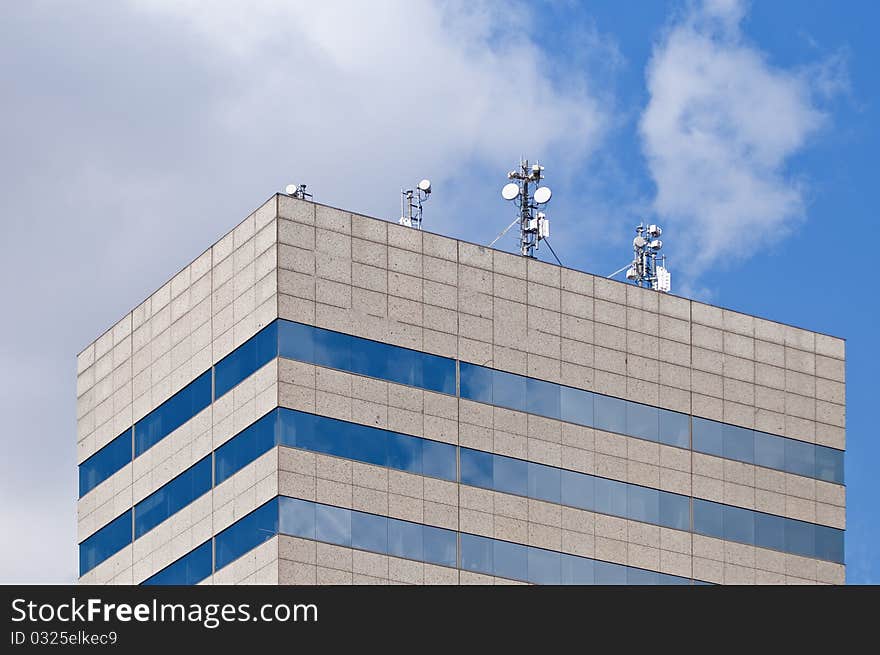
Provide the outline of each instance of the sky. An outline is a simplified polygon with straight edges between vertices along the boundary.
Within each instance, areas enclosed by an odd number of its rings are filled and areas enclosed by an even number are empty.
[[[75,354],[273,194],[293,182],[307,184],[316,201],[395,221],[402,188],[428,176],[435,190],[425,205],[425,230],[487,244],[515,217],[498,193],[521,156],[540,161],[554,194],[547,210],[552,244],[564,265],[604,276],[628,263],[634,226],[642,220],[661,223],[675,293],[847,339],[847,582],[880,584],[880,479],[873,470],[880,457],[873,407],[878,390],[877,304],[870,289],[877,254],[866,240],[878,232],[878,218],[869,201],[878,186],[876,154],[880,149],[879,3],[866,1],[772,0],[615,0],[538,2],[325,2],[145,0],[32,2],[5,5],[0,28],[0,250],[0,409],[3,415],[0,485],[0,540],[0,583],[71,582],[76,580]],[[508,235],[498,246],[512,251],[516,239]]]

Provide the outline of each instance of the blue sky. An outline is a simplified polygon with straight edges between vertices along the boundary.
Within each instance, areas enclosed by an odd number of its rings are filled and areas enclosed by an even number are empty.
[[[5,303],[30,320],[0,322],[0,406],[8,420],[0,471],[0,521],[16,526],[17,541],[0,544],[0,582],[75,580],[74,354],[277,190],[294,181],[305,182],[320,202],[395,220],[401,187],[430,176],[435,190],[425,207],[425,229],[488,244],[514,217],[498,193],[520,155],[542,160],[554,197],[548,208],[552,244],[565,265],[604,275],[627,263],[633,226],[644,218],[662,223],[676,293],[847,339],[848,582],[880,583],[880,521],[875,510],[880,491],[873,469],[880,456],[871,410],[877,389],[876,306],[869,291],[875,256],[868,242],[879,225],[868,199],[878,183],[875,155],[880,149],[880,51],[876,36],[880,6],[873,2],[682,0],[511,3],[357,2],[214,2],[210,12],[194,0],[131,0],[109,3],[38,1],[7,6],[0,29],[0,143],[0,283]]]

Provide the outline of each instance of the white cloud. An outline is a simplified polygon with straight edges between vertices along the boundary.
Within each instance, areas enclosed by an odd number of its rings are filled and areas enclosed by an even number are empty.
[[[643,147],[657,190],[653,206],[657,216],[667,223],[670,242],[677,245],[675,265],[691,283],[730,244],[735,255],[744,258],[782,236],[805,217],[805,184],[787,169],[793,155],[799,152],[827,118],[816,102],[817,92],[831,88],[827,68],[819,69],[786,70],[773,66],[763,53],[745,39],[739,26],[745,14],[745,4],[737,0],[711,0],[691,7],[656,46],[646,74],[650,100],[640,124]]]

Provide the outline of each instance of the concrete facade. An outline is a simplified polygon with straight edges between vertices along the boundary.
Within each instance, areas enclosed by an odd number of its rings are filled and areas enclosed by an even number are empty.
[[[845,449],[845,345],[843,340],[277,194],[89,346],[77,358],[78,458],[80,463],[278,317],[830,447]],[[841,529],[845,528],[845,486],[281,358],[270,363],[80,499],[78,509],[80,541],[141,500],[275,406],[291,408]],[[80,582],[138,584],[274,496],[285,495],[715,583],[844,583],[845,566],[289,448],[276,447],[83,576]],[[341,583],[510,583],[479,574],[280,535],[210,576],[204,583],[334,584]]]

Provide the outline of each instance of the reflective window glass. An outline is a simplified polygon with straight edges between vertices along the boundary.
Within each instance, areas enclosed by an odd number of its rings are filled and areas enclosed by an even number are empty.
[[[742,462],[750,463],[754,463],[755,454],[754,450],[755,446],[754,434],[753,430],[733,425],[725,424],[722,431],[723,439],[723,446],[722,451],[724,457]]]
[[[626,427],[625,434],[646,440],[657,441],[659,437],[659,412],[658,408],[629,401],[626,404]]]
[[[463,362],[460,362],[459,366],[460,386],[460,393],[461,397],[470,400],[490,404],[492,403],[492,370],[483,367]]]
[[[785,439],[785,470],[795,474],[812,477],[815,475],[815,445],[791,439]]]
[[[528,465],[525,461],[503,456],[495,455],[493,465],[493,478],[494,484],[493,488],[497,491],[525,496],[529,494],[529,484]]]
[[[627,499],[627,515],[630,519],[649,523],[658,524],[660,517],[660,510],[659,491],[654,489],[633,485],[629,485]]]
[[[134,510],[135,532],[135,538],[138,538],[210,490],[212,485],[211,455],[208,455],[135,505]]]
[[[782,551],[785,550],[785,522],[781,517],[755,512],[755,545],[760,547]]]
[[[466,448],[461,448],[460,453],[461,475],[461,483],[491,489],[493,488],[493,456],[489,453],[473,450]]]
[[[305,450],[347,458],[350,458],[353,445],[362,435],[367,437],[364,426],[360,426],[340,420],[323,417],[315,417],[313,430],[297,433],[297,447]],[[380,465],[385,463],[380,461]]]
[[[215,484],[219,484],[264,453],[271,449],[275,444],[275,427],[277,411],[273,410],[215,450]]]
[[[221,397],[239,383],[277,356],[278,346],[277,322],[274,321],[217,363],[214,368],[214,399]]]
[[[690,448],[690,417],[686,414],[663,409],[659,409],[659,441],[665,444],[685,448]]]
[[[528,580],[534,584],[551,585],[560,585],[562,580],[561,573],[561,553],[533,547],[528,547]]]
[[[435,564],[451,567],[457,567],[457,536],[455,532],[450,530],[429,526],[423,526],[423,537],[424,561]]]
[[[525,411],[527,406],[526,399],[526,378],[522,376],[497,370],[493,370],[493,404],[499,406],[522,411]]]
[[[821,559],[839,563],[844,563],[844,532],[838,529],[820,525],[816,525],[814,529],[815,537],[815,556]]]
[[[746,509],[725,505],[723,509],[724,535],[724,539],[741,543],[750,544],[755,544],[755,537],[754,512]]]
[[[423,560],[423,534],[422,525],[394,519],[389,519],[389,525],[388,529],[389,535],[389,554],[410,559]]]
[[[755,447],[755,464],[761,466],[781,470],[785,470],[785,438],[757,431],[754,433]]]
[[[595,584],[594,561],[590,559],[563,554],[561,558],[562,584],[571,585],[591,585]]]
[[[314,347],[314,356],[312,363],[322,366],[344,370],[352,370],[352,337],[327,330],[315,327],[311,328]]]
[[[694,532],[708,536],[720,538],[724,538],[723,506],[716,503],[695,498],[693,501],[693,512]]]
[[[786,552],[807,557],[815,557],[815,528],[814,524],[804,522],[790,519],[785,520],[785,534]]]
[[[275,498],[239,520],[224,530],[215,537],[215,570],[219,570],[241,556],[278,533],[278,499]]]
[[[129,510],[104,526],[81,543],[79,547],[80,563],[80,575],[84,574],[132,542],[132,511]]]
[[[209,369],[170,398],[149,413],[135,424],[135,456],[140,455],[160,440],[211,404],[212,397],[212,371]]]
[[[103,481],[132,461],[132,432],[130,427],[124,432],[103,447],[79,465],[79,492],[80,498]]]
[[[562,504],[587,510],[593,510],[595,505],[594,494],[594,480],[593,476],[588,475],[566,470],[561,471],[561,500]]]
[[[392,433],[380,429],[343,422],[336,424],[325,423],[323,417],[316,417],[316,430],[324,431],[336,435],[335,443],[343,442],[343,446],[334,452],[339,456],[346,456],[361,462],[382,466],[397,468],[403,467],[412,455],[406,444],[401,444],[404,435],[396,435],[394,453],[391,453],[391,445]]]
[[[532,462],[528,462],[528,469],[529,497],[559,504],[561,496],[561,480],[560,469]]]
[[[316,503],[288,497],[281,497],[279,504],[279,531],[283,534],[310,539],[316,539]]]
[[[681,530],[690,530],[690,501],[688,497],[663,491],[659,491],[660,517],[659,524],[666,527]]]
[[[212,574],[213,556],[212,543],[210,539],[192,551],[174,562],[141,583],[143,585],[195,585]]]
[[[420,353],[421,364],[422,368],[422,384],[423,388],[450,395],[456,395],[455,381],[456,379],[456,371],[455,360],[430,354]]]
[[[528,568],[528,548],[523,545],[498,540],[494,540],[493,551],[494,575],[505,578],[518,580],[522,580],[526,579]]]
[[[422,440],[414,437],[391,432],[387,434],[387,467],[418,474],[422,474]],[[369,439],[378,432],[374,430]]]
[[[693,449],[699,452],[719,456],[723,456],[723,424],[718,422],[705,419],[698,417],[693,417]]]
[[[616,398],[596,394],[595,397],[595,427],[607,431],[625,434],[626,426],[626,402]]]
[[[493,560],[493,540],[484,537],[462,533],[460,537],[461,551],[461,565],[462,569],[490,575],[494,575]]]
[[[561,386],[560,390],[561,402],[561,419],[565,421],[585,426],[593,426],[594,422],[594,394],[590,392],[565,386]]]
[[[530,413],[550,418],[557,419],[561,419],[561,394],[560,385],[527,377],[526,388],[526,410]]]
[[[345,546],[351,546],[351,510],[316,504],[316,538],[320,541]]]
[[[816,477],[821,480],[842,484],[844,481],[844,455],[843,451],[819,445],[817,445],[815,450],[816,464]]]
[[[456,447],[450,444],[443,443],[429,440],[423,440],[422,445],[422,462],[423,472],[425,475],[439,478],[447,480],[456,480]]]
[[[660,581],[660,574],[656,572],[630,567],[627,570],[627,585],[639,585],[643,586],[648,585],[657,585]]]
[[[315,351],[314,334],[315,328],[290,321],[280,320],[278,324],[279,354],[282,357],[311,363],[315,362]]]
[[[601,478],[595,478],[595,511],[619,517],[626,517],[627,513],[627,485],[618,481]]]
[[[596,560],[594,564],[595,584],[600,585],[623,585],[627,584],[627,567],[622,565]]]
[[[352,547],[379,553],[389,553],[388,535],[389,531],[388,518],[356,511],[351,511],[351,540]]]
[[[412,386],[416,386],[420,382],[421,374],[413,367],[414,359],[405,357],[405,352],[390,345],[369,340],[351,338],[352,343],[351,352],[351,363],[347,370],[363,375],[387,380],[393,377],[393,381]]]

